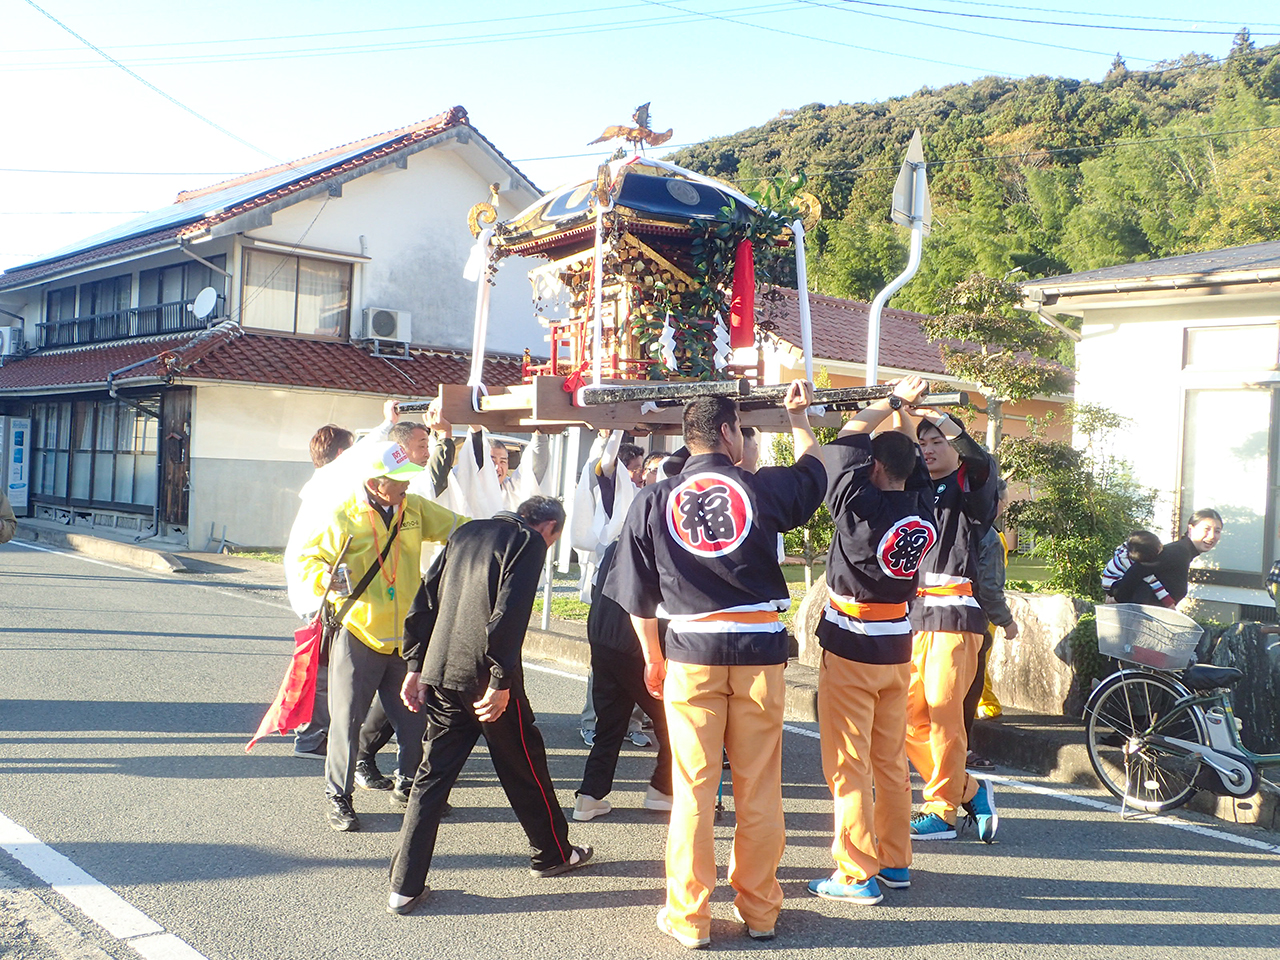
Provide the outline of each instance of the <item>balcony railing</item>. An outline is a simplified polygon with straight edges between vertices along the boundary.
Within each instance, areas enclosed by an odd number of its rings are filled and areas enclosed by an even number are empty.
[[[137,337],[204,329],[211,318],[201,319],[187,309],[192,300],[181,301],[138,307],[72,319],[49,321],[37,324],[39,348],[103,342]],[[218,296],[217,307],[210,317],[222,316],[224,297]]]

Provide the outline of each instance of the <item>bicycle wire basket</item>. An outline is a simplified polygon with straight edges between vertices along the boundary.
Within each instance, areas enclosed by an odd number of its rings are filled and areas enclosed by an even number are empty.
[[[1098,648],[1102,655],[1160,670],[1182,670],[1194,661],[1196,648],[1204,629],[1192,619],[1172,609],[1138,604],[1099,604],[1095,607]]]

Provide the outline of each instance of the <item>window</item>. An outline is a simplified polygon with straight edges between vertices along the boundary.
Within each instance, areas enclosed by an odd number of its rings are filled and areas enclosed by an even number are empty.
[[[128,310],[131,305],[132,275],[123,275],[117,277],[80,284],[80,304],[79,317],[89,317],[114,313]]]
[[[223,275],[198,262],[189,260],[155,269],[142,271],[139,277],[139,306],[153,306],[162,304],[183,303],[194,300],[199,291],[212,286],[221,298],[225,296],[226,279]],[[225,254],[208,257],[209,262],[225,269]]]
[[[310,258],[289,256],[258,250],[246,250],[241,303],[241,322],[244,327],[326,337],[345,337],[349,318],[352,266],[348,264]]]
[[[76,315],[76,288],[73,286],[49,291],[47,295],[46,316],[47,321],[67,320],[74,319]]]
[[[33,418],[34,443],[32,449],[33,472],[31,489],[33,494],[51,498],[65,499],[71,432],[71,402],[56,403],[39,403],[34,405]]]
[[[1211,370],[1273,369],[1280,358],[1280,328],[1274,323],[1191,328],[1186,329],[1185,354],[1185,365],[1188,369]]]
[[[1264,543],[1267,511],[1269,439],[1272,402],[1269,390],[1188,390],[1187,394],[1181,494],[1181,524],[1195,510],[1210,507],[1222,513],[1225,533],[1215,551],[1204,555],[1205,566],[1260,575],[1265,569]]]
[[[33,465],[32,488],[34,497],[45,502],[150,507],[156,503],[158,458],[158,417],[120,400],[95,400],[36,403],[33,412]],[[143,406],[158,405],[158,396],[143,399]]]

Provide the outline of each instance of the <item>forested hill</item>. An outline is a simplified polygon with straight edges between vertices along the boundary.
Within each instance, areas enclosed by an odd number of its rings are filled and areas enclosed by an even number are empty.
[[[907,232],[887,220],[892,185],[914,127],[923,131],[935,220],[918,277],[896,297],[893,305],[931,311],[937,292],[976,269],[995,276],[1039,277],[1280,237],[1280,46],[1256,47],[1243,32],[1224,62],[1193,54],[1150,71],[1129,71],[1118,58],[1102,83],[1039,76],[1018,80],[991,77],[877,103],[809,104],[738,134],[686,148],[673,156],[677,163],[751,187],[754,178],[805,171],[825,211],[809,242],[811,282],[825,294],[868,299],[905,265]]]

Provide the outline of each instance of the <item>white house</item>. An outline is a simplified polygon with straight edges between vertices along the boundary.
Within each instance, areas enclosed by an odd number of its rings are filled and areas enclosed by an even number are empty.
[[[1137,480],[1159,492],[1155,527],[1166,537],[1179,536],[1191,512],[1210,506],[1223,514],[1226,531],[1218,547],[1198,560],[1191,598],[1219,605],[1220,616],[1274,619],[1274,608],[1262,587],[1262,575],[1280,555],[1277,539],[1277,494],[1280,490],[1280,414],[1276,390],[1280,378],[1280,241],[1087,271],[1021,284],[1028,305],[1051,315],[1068,314],[1083,318],[1083,340],[1077,345],[1078,401],[1101,404],[1130,419],[1117,451],[1132,463]]]
[[[467,212],[496,190],[498,215],[508,218],[541,194],[469,121],[465,109],[456,107],[429,120],[178,196],[173,204],[0,275],[0,325],[9,323],[0,364],[0,415],[32,418],[29,515],[74,524],[114,527],[200,550],[213,533],[243,545],[282,545],[297,505],[296,493],[312,471],[307,444],[315,428],[329,421],[355,428],[377,424],[385,397],[433,397],[440,382],[466,382],[477,286],[461,276],[473,243]],[[545,333],[533,314],[524,269],[503,270],[492,292],[486,381],[497,385],[520,381],[522,350],[542,352]],[[211,310],[193,313],[197,294],[210,287],[200,305]]]

